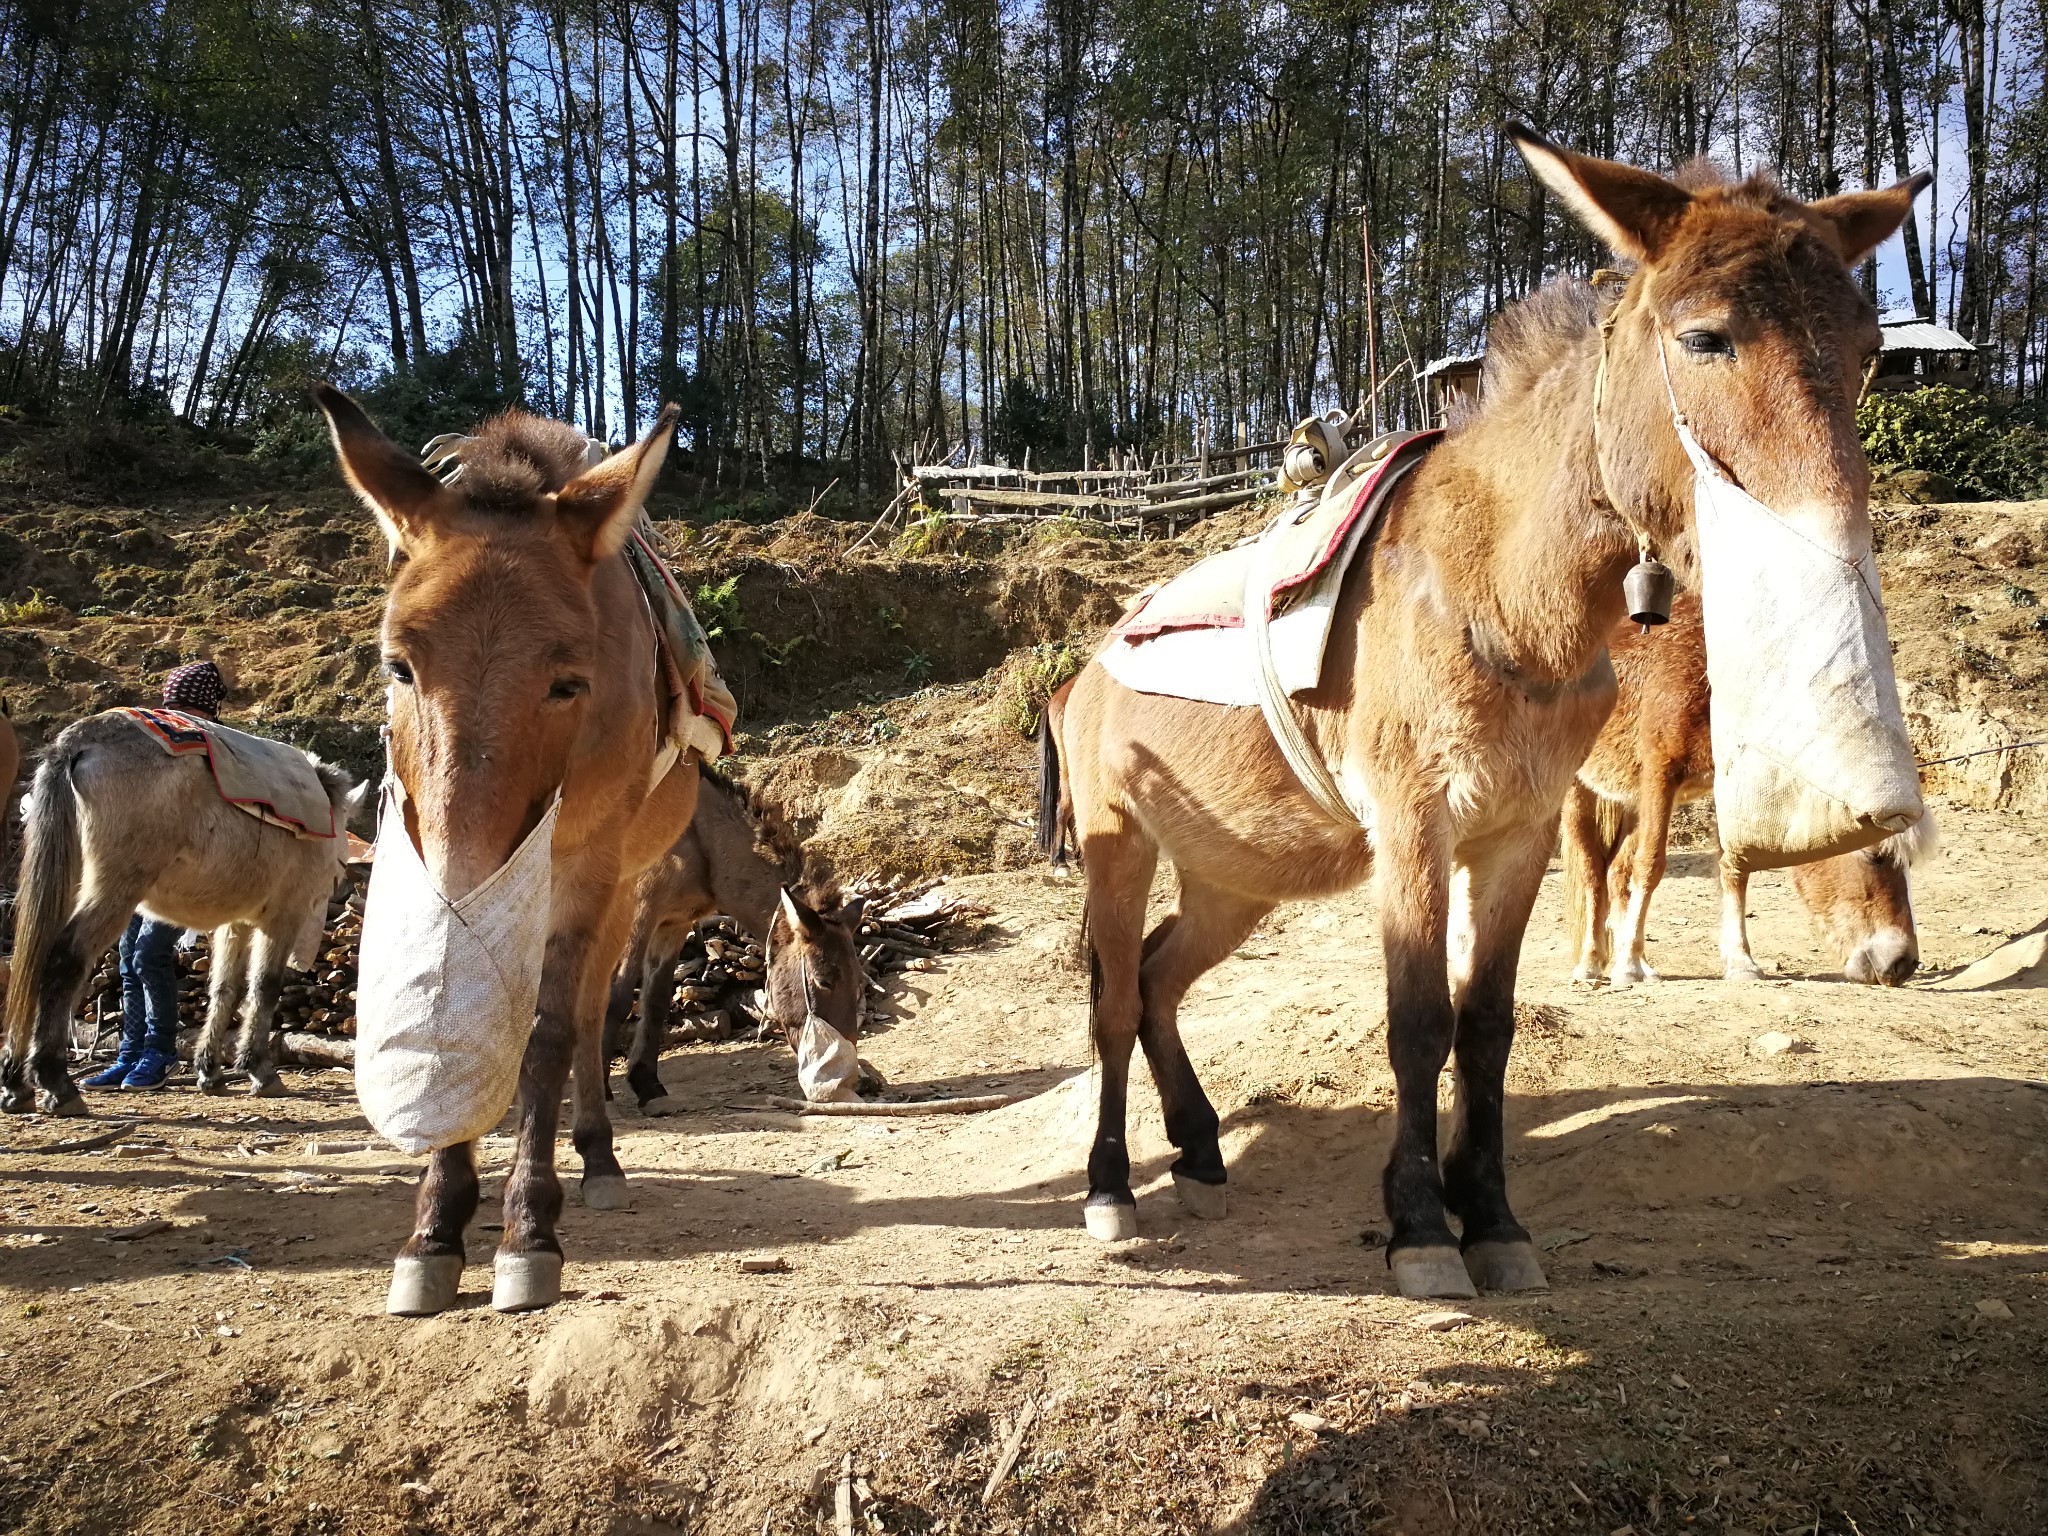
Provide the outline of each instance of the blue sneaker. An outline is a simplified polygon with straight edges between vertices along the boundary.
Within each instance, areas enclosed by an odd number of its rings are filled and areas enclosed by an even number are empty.
[[[175,1063],[175,1058],[160,1052],[146,1049],[134,1067],[128,1072],[121,1085],[125,1089],[154,1089],[163,1084]]]
[[[100,1071],[82,1079],[81,1086],[89,1088],[114,1088],[122,1086],[126,1077],[137,1064],[137,1059],[123,1053],[111,1064]]]

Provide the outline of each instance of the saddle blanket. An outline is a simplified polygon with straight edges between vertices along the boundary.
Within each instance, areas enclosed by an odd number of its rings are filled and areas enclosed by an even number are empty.
[[[332,838],[338,831],[332,801],[306,753],[293,746],[234,729],[186,712],[157,708],[130,707],[116,711],[132,719],[171,756],[203,753],[209,760],[218,793],[223,801],[303,839]]]
[[[644,512],[622,551],[648,603],[659,638],[660,670],[668,691],[671,721],[669,739],[678,750],[697,749],[708,763],[733,751],[732,729],[737,713],[736,700],[719,675],[706,636],[684,592],[656,547],[651,522]]]
[[[1336,604],[1353,558],[1363,545],[1393,489],[1443,434],[1430,432],[1388,434],[1363,447],[1332,476],[1320,500],[1305,508],[1287,508],[1263,533],[1202,561],[1139,599],[1112,631],[1095,657],[1116,680],[1135,691],[1235,706],[1257,707],[1256,662],[1245,626],[1244,599],[1254,560],[1263,561],[1274,668],[1290,696],[1317,687]]]

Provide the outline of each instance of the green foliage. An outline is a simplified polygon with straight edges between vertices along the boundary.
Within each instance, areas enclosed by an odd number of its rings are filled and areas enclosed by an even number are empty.
[[[27,625],[50,622],[63,615],[63,607],[49,598],[39,589],[32,589],[27,597],[15,602],[0,601],[0,627]]]
[[[1858,427],[1868,457],[1878,473],[1905,468],[1941,474],[1970,495],[1991,498],[2048,495],[2048,432],[1978,393],[1942,384],[1909,391],[1875,393],[1858,410]]]
[[[919,505],[923,513],[915,516],[893,542],[892,552],[906,558],[917,558],[937,553],[942,545],[948,527],[943,510]]]
[[[719,584],[700,584],[693,596],[692,606],[709,639],[721,638],[730,631],[735,634],[744,633],[744,624],[738,592],[739,576],[734,574]]]
[[[1042,392],[1027,379],[1013,376],[1005,383],[987,426],[991,446],[1012,464],[1023,465],[1027,454],[1034,469],[1079,467],[1084,452],[1091,450],[1098,463],[1108,448],[1120,445],[1108,414],[1098,400],[1092,415],[1081,412],[1070,396],[1060,391]]]
[[[1035,737],[1048,700],[1057,689],[1078,673],[1086,658],[1067,643],[1035,645],[1012,673],[1002,710],[1004,722],[1026,739]]]

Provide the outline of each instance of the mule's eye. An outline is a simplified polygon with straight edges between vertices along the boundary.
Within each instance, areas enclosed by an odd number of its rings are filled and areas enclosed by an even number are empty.
[[[1697,328],[1682,332],[1678,339],[1686,352],[1695,357],[1734,357],[1734,346],[1726,334],[1708,329]]]
[[[552,700],[565,701],[579,697],[588,692],[589,686],[587,681],[581,678],[565,677],[556,680],[550,688],[548,697]]]
[[[414,673],[409,663],[399,657],[385,657],[383,664],[384,670],[389,678],[400,685],[411,686],[414,682]]]

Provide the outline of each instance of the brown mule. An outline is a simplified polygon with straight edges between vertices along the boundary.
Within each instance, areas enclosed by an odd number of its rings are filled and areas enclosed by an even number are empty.
[[[562,1257],[556,1230],[562,1199],[553,1152],[560,1099],[574,1059],[574,1143],[582,1162],[585,1205],[610,1208],[627,1198],[605,1109],[601,1033],[607,985],[627,936],[633,882],[687,827],[697,799],[699,758],[687,751],[660,775],[668,704],[655,676],[656,634],[648,605],[620,552],[664,457],[677,412],[669,406],[643,441],[586,469],[586,439],[572,428],[513,411],[484,425],[462,454],[463,475],[447,486],[382,435],[349,397],[325,385],[317,390],[345,476],[385,529],[392,568],[381,638],[389,691],[390,768],[405,790],[405,827],[446,900],[456,901],[499,869],[561,794],[553,838],[551,913],[535,1019],[520,1069],[515,1157],[505,1185],[493,1304],[504,1311],[546,1306],[559,1298]],[[396,1261],[389,1310],[409,1316],[440,1311],[454,1302],[464,1257],[463,1233],[480,1196],[471,1143],[435,1151],[419,1187],[415,1228]]]
[[[1568,933],[1577,947],[1574,980],[1591,984],[1605,972],[1614,987],[1659,979],[1643,955],[1649,905],[1665,871],[1670,818],[1674,807],[1710,795],[1714,780],[1704,634],[1699,597],[1685,593],[1674,601],[1669,624],[1652,630],[1624,621],[1609,644],[1619,686],[1617,703],[1568,795],[1561,820]],[[1909,829],[1868,848],[1792,867],[1793,886],[1852,981],[1898,986],[1912,975],[1919,961],[1907,870],[1933,847],[1936,826],[1930,813]],[[1722,891],[1721,953],[1727,978],[1754,980],[1763,976],[1749,949],[1746,927],[1747,872],[1724,860],[1718,865]]]
[[[658,1116],[677,1112],[657,1072],[673,998],[672,968],[694,925],[716,913],[730,916],[768,947],[767,1013],[794,1050],[808,1011],[813,1011],[857,1044],[867,981],[857,942],[864,901],[826,902],[822,912],[791,891],[805,878],[804,854],[778,816],[759,807],[743,786],[704,767],[696,810],[686,834],[637,882],[630,942],[612,985],[606,1024],[606,1059],[627,1058],[626,1079],[643,1115]],[[641,1013],[628,1043],[625,1031],[637,992]]]
[[[1506,1200],[1502,1114],[1518,955],[1566,793],[1611,708],[1616,685],[1605,651],[1640,544],[1675,548],[1691,530],[1693,470],[1675,433],[1658,355],[1699,439],[1751,493],[1838,551],[1868,550],[1867,471],[1852,417],[1861,372],[1881,336],[1851,268],[1897,227],[1923,181],[1801,205],[1762,180],[1688,188],[1641,170],[1570,154],[1519,128],[1515,142],[1544,184],[1636,268],[1617,298],[1559,283],[1502,316],[1488,358],[1485,403],[1400,484],[1337,605],[1321,686],[1295,700],[1299,724],[1370,832],[1327,816],[1294,778],[1258,711],[1134,693],[1093,662],[1070,694],[1057,740],[1087,879],[1085,922],[1093,959],[1092,1024],[1101,1072],[1099,1123],[1089,1163],[1088,1229],[1108,1239],[1137,1229],[1124,1127],[1130,1049],[1141,1042],[1161,1093],[1178,1188],[1197,1215],[1221,1214],[1225,1176],[1217,1122],[1177,1033],[1177,1009],[1191,982],[1234,949],[1278,902],[1328,895],[1375,874],[1387,971],[1388,1047],[1397,1081],[1398,1127],[1383,1183],[1392,1271],[1403,1294],[1460,1296],[1544,1284],[1537,1253]],[[1147,893],[1163,854],[1179,875],[1178,909],[1146,935]],[[1438,1162],[1437,1081],[1454,1058],[1456,1103],[1448,1149]],[[1594,381],[1605,375],[1597,443]]]

